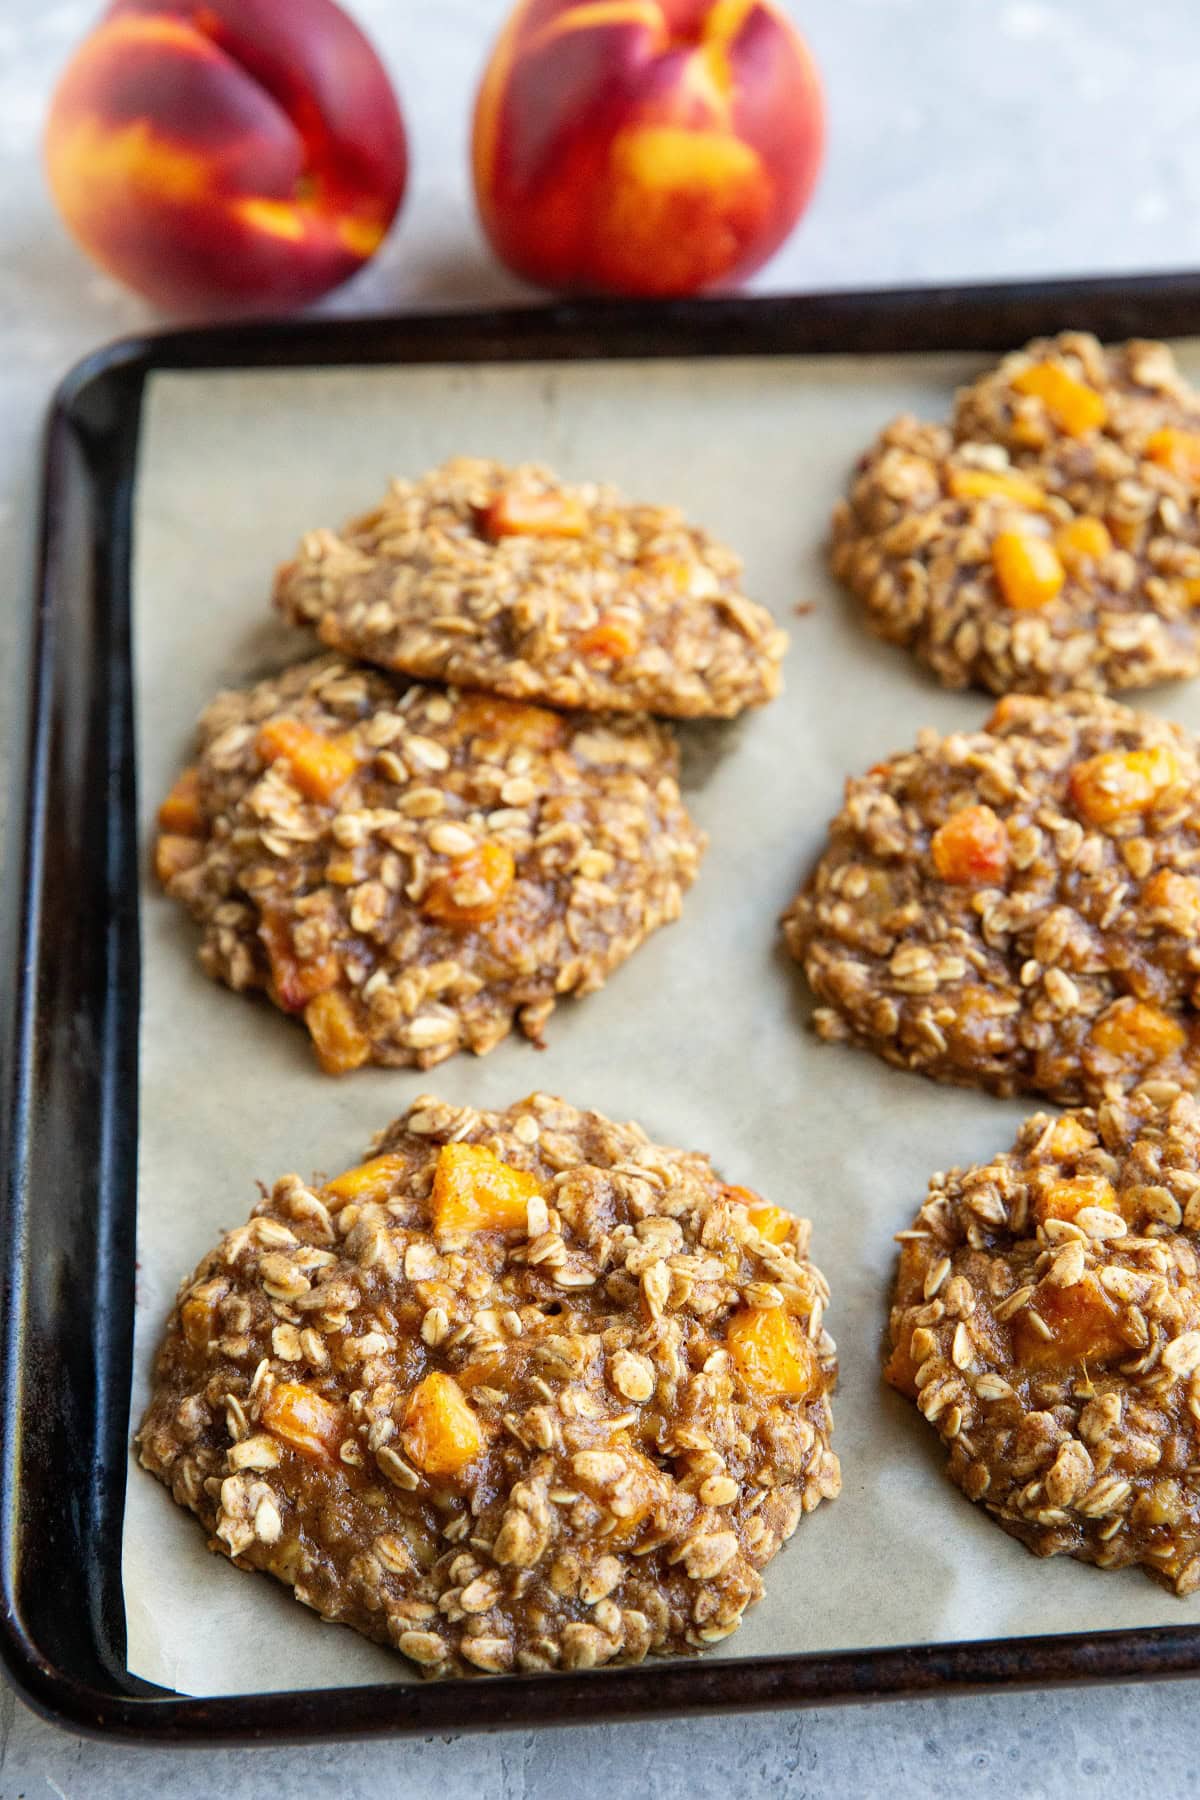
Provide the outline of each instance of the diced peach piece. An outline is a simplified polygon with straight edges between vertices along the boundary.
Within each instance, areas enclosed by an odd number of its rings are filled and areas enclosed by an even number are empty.
[[[432,1371],[415,1388],[407,1404],[401,1438],[406,1455],[419,1470],[432,1477],[455,1477],[479,1456],[484,1444],[484,1435],[477,1417],[454,1378],[442,1372]]]
[[[1169,747],[1162,745],[1143,750],[1104,752],[1072,767],[1069,783],[1071,797],[1078,812],[1092,824],[1104,825],[1142,813],[1154,805],[1160,795],[1179,780],[1180,771],[1177,757]]]
[[[1055,1120],[1043,1145],[1043,1153],[1057,1160],[1066,1161],[1095,1146],[1097,1141],[1096,1133],[1071,1114],[1065,1114]]]
[[[154,856],[155,872],[158,879],[165,886],[176,876],[196,866],[204,855],[203,845],[197,837],[163,832],[156,840]]]
[[[1089,564],[1100,561],[1111,552],[1113,545],[1111,533],[1101,519],[1088,515],[1080,515],[1061,526],[1055,534],[1053,542],[1060,559],[1069,572],[1075,573]]]
[[[218,1302],[226,1289],[207,1283],[190,1293],[180,1306],[180,1322],[184,1337],[190,1348],[199,1349],[207,1347],[218,1334],[216,1322]]]
[[[445,1144],[439,1152],[432,1193],[432,1223],[435,1234],[441,1236],[484,1230],[525,1230],[527,1201],[542,1191],[542,1184],[535,1175],[511,1166],[484,1146],[464,1143]]]
[[[902,1329],[901,1335],[894,1343],[890,1354],[884,1366],[883,1374],[886,1382],[898,1391],[910,1398],[915,1398],[917,1392],[916,1383],[916,1367],[912,1358],[911,1349],[912,1327]]]
[[[585,1457],[574,1464],[573,1478],[588,1497],[603,1504],[616,1520],[615,1528],[605,1533],[605,1542],[625,1541],[634,1536],[655,1509],[670,1502],[670,1489],[662,1471],[622,1433],[610,1438],[596,1465],[591,1465]],[[607,1465],[617,1460],[623,1467],[615,1475]]]
[[[956,468],[950,472],[949,485],[951,496],[962,499],[997,499],[1035,510],[1043,507],[1046,499],[1045,492],[1035,481],[1016,471],[997,471],[974,468]]]
[[[1061,591],[1065,578],[1065,570],[1052,544],[1046,539],[1035,534],[1006,529],[997,534],[992,546],[992,565],[1005,603],[1014,610],[1037,610],[1049,604]]]
[[[1064,1369],[1077,1364],[1104,1365],[1131,1353],[1131,1347],[1117,1329],[1118,1312],[1090,1272],[1079,1281],[1067,1287],[1039,1285],[1030,1304],[1052,1333],[1048,1339],[1034,1326],[1025,1308],[1015,1316],[1013,1332],[1014,1350],[1018,1361],[1027,1369],[1055,1368]]]
[[[596,660],[621,661],[633,654],[639,646],[639,636],[631,622],[609,615],[603,615],[596,624],[577,638],[575,648],[585,657]]]
[[[420,905],[426,916],[446,925],[463,928],[486,923],[497,915],[515,879],[515,862],[509,846],[497,841],[488,840],[461,857],[454,858],[447,869],[433,878]]]
[[[1151,434],[1146,443],[1146,452],[1150,460],[1186,481],[1200,483],[1200,433],[1186,431],[1173,427],[1164,427]]]
[[[1004,730],[1010,724],[1020,721],[1027,716],[1030,703],[1029,697],[1021,694],[1007,694],[998,701],[987,721],[985,727],[988,731],[997,732]]]
[[[1095,1208],[1115,1212],[1120,1210],[1113,1186],[1105,1177],[1094,1175],[1082,1175],[1071,1178],[1045,1182],[1034,1197],[1033,1212],[1040,1223],[1050,1220],[1071,1221],[1085,1208]]]
[[[304,1017],[320,1066],[325,1073],[339,1075],[360,1067],[370,1057],[370,1042],[361,1030],[351,1001],[342,992],[331,991],[317,994],[304,1008]]]
[[[205,820],[201,805],[199,771],[193,766],[183,771],[159,808],[158,823],[163,832],[196,838],[204,834]]]
[[[310,1461],[329,1464],[337,1461],[340,1446],[347,1434],[347,1423],[341,1409],[306,1384],[283,1381],[275,1384],[262,1406],[261,1423],[270,1432]]]
[[[405,1157],[394,1154],[386,1154],[371,1159],[346,1171],[324,1185],[323,1192],[342,1202],[374,1202],[389,1198],[395,1182],[407,1166]]]
[[[495,541],[508,536],[553,536],[582,537],[587,530],[588,514],[578,497],[562,492],[535,492],[507,489],[498,494],[478,515],[480,528],[484,535]]]
[[[331,737],[298,721],[286,718],[269,719],[260,730],[257,742],[258,753],[265,763],[286,760],[293,783],[306,798],[319,803],[328,803],[352,777],[358,765],[354,749],[347,741]]]
[[[1033,365],[1016,376],[1012,384],[1018,393],[1040,398],[1054,424],[1067,435],[1080,437],[1101,428],[1107,420],[1107,406],[1103,395],[1056,363],[1044,362]]]
[[[760,1204],[749,1208],[749,1218],[751,1223],[763,1238],[773,1244],[781,1244],[789,1238],[794,1221],[792,1215],[784,1209],[768,1204]]]
[[[816,1383],[817,1365],[814,1353],[798,1324],[783,1307],[768,1308],[743,1308],[730,1320],[726,1335],[726,1346],[745,1384],[759,1394],[799,1398],[811,1392]]]
[[[258,935],[266,951],[273,991],[280,1007],[289,1012],[301,1011],[314,996],[328,992],[339,980],[339,961],[334,951],[327,951],[318,958],[301,961],[295,953],[290,923],[286,915],[269,907],[263,909],[258,928]]]
[[[937,874],[944,881],[959,885],[1002,881],[1008,858],[1008,838],[1004,825],[992,809],[984,804],[960,808],[933,834],[930,847]]]
[[[465,736],[478,735],[544,752],[554,748],[563,738],[565,727],[564,716],[547,708],[522,703],[483,693],[472,693],[463,696],[459,703],[455,722]]]
[[[1141,902],[1151,911],[1160,911],[1181,919],[1186,919],[1192,926],[1200,924],[1200,879],[1182,875],[1168,868],[1161,868],[1145,883],[1141,891]]]
[[[1140,1063],[1158,1062],[1182,1049],[1188,1038],[1183,1026],[1162,1009],[1149,1003],[1133,1000],[1115,1003],[1099,1017],[1091,1031],[1091,1041],[1101,1049],[1125,1061]]]

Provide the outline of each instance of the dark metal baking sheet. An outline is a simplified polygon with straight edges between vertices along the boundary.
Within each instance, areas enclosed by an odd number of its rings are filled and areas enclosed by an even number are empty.
[[[1200,1672],[1200,1629],[1194,1626],[739,1660],[656,1664],[608,1672],[201,1699],[179,1697],[132,1678],[126,1671],[120,1565],[134,1287],[138,961],[136,804],[130,654],[130,522],[143,386],[155,371],[417,363],[1003,349],[1039,332],[1077,325],[1107,337],[1193,335],[1200,332],[1200,275],[657,305],[591,304],[524,312],[268,324],[129,339],[86,360],[66,379],[51,408],[23,743],[14,768],[2,935],[9,979],[0,998],[0,1556],[0,1645],[12,1676],[33,1704],[81,1729],[168,1741],[263,1740],[440,1730],[779,1706],[963,1688]]]

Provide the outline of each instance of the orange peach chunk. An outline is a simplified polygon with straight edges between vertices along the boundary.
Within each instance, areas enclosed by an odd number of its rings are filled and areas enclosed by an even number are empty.
[[[325,1184],[323,1191],[343,1204],[350,1201],[375,1202],[389,1198],[396,1181],[406,1168],[406,1158],[395,1154],[386,1154],[371,1159],[346,1171]]]
[[[1017,1313],[1013,1328],[1013,1345],[1018,1362],[1027,1369],[1065,1369],[1077,1364],[1104,1365],[1131,1353],[1131,1347],[1117,1329],[1118,1312],[1091,1272],[1069,1287],[1039,1285],[1030,1305],[1049,1332],[1048,1338],[1034,1323],[1028,1308]]]
[[[1200,433],[1186,431],[1172,427],[1164,427],[1151,434],[1146,443],[1146,452],[1150,460],[1184,480],[1200,484]]]
[[[794,1223],[793,1216],[784,1209],[768,1204],[758,1204],[747,1209],[750,1222],[762,1237],[772,1244],[781,1244],[788,1240]]]
[[[1038,1221],[1043,1224],[1050,1220],[1073,1221],[1081,1210],[1093,1208],[1114,1212],[1120,1211],[1114,1187],[1105,1177],[1094,1175],[1082,1175],[1071,1178],[1047,1181],[1040,1187],[1033,1199],[1033,1212]]]
[[[637,631],[630,622],[611,615],[603,615],[596,624],[577,638],[575,648],[586,658],[598,660],[621,661],[633,654],[638,647],[639,639]]]
[[[436,1167],[432,1195],[432,1228],[438,1236],[485,1230],[525,1230],[528,1200],[542,1191],[542,1184],[534,1174],[513,1167],[483,1145],[454,1143],[441,1146]]]
[[[1078,812],[1091,824],[1106,825],[1144,812],[1154,805],[1160,795],[1180,780],[1179,760],[1169,747],[1162,745],[1142,750],[1104,752],[1072,767],[1069,780],[1071,798]]]
[[[193,766],[183,771],[159,808],[158,823],[163,832],[182,836],[197,837],[204,834],[205,820],[201,804],[199,770]]]
[[[301,961],[295,952],[290,923],[286,914],[264,906],[258,928],[258,936],[266,951],[272,989],[280,1007],[289,1012],[302,1011],[310,1000],[335,986],[339,978],[339,962],[331,949],[316,957]]]
[[[1174,919],[1184,920],[1193,927],[1200,923],[1200,879],[1182,875],[1168,868],[1161,868],[1146,882],[1141,891],[1141,901],[1148,910],[1167,915]]]
[[[361,1066],[370,1057],[370,1042],[361,1030],[351,1001],[342,993],[331,991],[316,995],[304,1008],[304,1017],[320,1066],[326,1074],[343,1074]]]
[[[407,1456],[418,1469],[431,1477],[456,1477],[479,1456],[484,1444],[484,1435],[479,1421],[454,1377],[432,1370],[410,1394],[405,1412],[401,1441]]]
[[[1066,1161],[1081,1154],[1096,1145],[1096,1133],[1071,1114],[1066,1114],[1055,1120],[1041,1146],[1042,1153],[1057,1160]]]
[[[958,468],[951,471],[948,484],[951,496],[962,499],[995,499],[1008,501],[1020,506],[1036,510],[1044,506],[1046,497],[1043,489],[1032,479],[1015,471],[997,471],[974,468]]]
[[[515,489],[508,489],[495,496],[478,514],[482,534],[495,541],[508,536],[561,536],[579,538],[585,535],[588,523],[587,511],[578,497],[561,492],[525,492]]]
[[[817,1382],[817,1364],[815,1354],[797,1322],[781,1307],[768,1308],[744,1308],[733,1316],[726,1332],[726,1344],[735,1366],[748,1387],[763,1395],[798,1398],[812,1392]]]
[[[984,804],[960,808],[933,835],[930,848],[937,874],[944,881],[958,885],[995,882],[1003,879],[1008,860],[1008,839],[1004,825],[992,809]]]
[[[1029,367],[1014,378],[1013,387],[1020,394],[1039,398],[1056,427],[1069,435],[1079,437],[1101,428],[1107,420],[1107,406],[1103,395],[1056,363],[1044,362]]]
[[[1014,610],[1037,610],[1049,604],[1061,591],[1065,578],[1064,568],[1052,544],[1046,538],[1016,530],[1005,530],[998,534],[992,545],[992,564],[1003,599]]]
[[[1069,572],[1077,573],[1091,563],[1098,562],[1110,553],[1113,547],[1112,537],[1104,521],[1089,515],[1080,515],[1061,526],[1055,534],[1053,542],[1060,559]]]
[[[566,727],[563,715],[546,708],[513,701],[482,693],[471,693],[461,698],[454,722],[465,736],[478,735],[544,752],[561,742]]]
[[[1162,1009],[1152,1004],[1134,1000],[1118,1002],[1102,1013],[1091,1030],[1091,1040],[1097,1047],[1127,1062],[1148,1063],[1163,1060],[1183,1048],[1187,1040],[1187,1034],[1183,1026]]]
[[[311,1462],[331,1464],[337,1461],[340,1446],[347,1434],[347,1424],[341,1409],[306,1384],[283,1381],[275,1384],[262,1406],[261,1422],[266,1429]]]
[[[165,886],[177,875],[197,866],[204,854],[203,844],[196,837],[163,832],[156,841],[154,856],[155,872],[159,881]]]
[[[257,742],[258,753],[264,762],[286,761],[291,779],[296,787],[306,798],[319,803],[328,803],[352,777],[357,767],[357,758],[351,745],[345,740],[332,738],[296,720],[281,718],[267,721],[260,730]]]
[[[446,925],[464,928],[489,922],[497,914],[515,879],[515,860],[508,845],[489,839],[463,856],[454,858],[447,869],[432,879],[420,905],[426,916]]]

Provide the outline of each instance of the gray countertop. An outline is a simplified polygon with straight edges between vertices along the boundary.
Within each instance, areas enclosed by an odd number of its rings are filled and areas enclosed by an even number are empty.
[[[764,292],[1054,274],[1200,267],[1200,108],[1195,77],[1200,21],[1192,0],[1130,6],[1127,0],[789,0],[814,45],[830,91],[831,141],[825,176],[807,220],[755,285]],[[1197,1787],[1195,1714],[1200,1681],[1048,1695],[999,1695],[729,1719],[289,1750],[171,1752],[86,1743],[38,1720],[0,1685],[0,1800],[122,1800],[153,1796],[304,1794],[517,1797],[566,1790],[577,1800],[620,1792],[659,1796],[958,1793],[1041,1796],[1186,1794]],[[0,563],[7,573],[0,622],[0,755],[6,752],[26,616],[40,418],[55,380],[87,349],[153,322],[147,311],[81,262],[51,212],[41,184],[36,142],[54,74],[100,8],[97,0],[0,0]],[[487,257],[471,213],[465,159],[469,100],[503,0],[438,0],[436,7],[358,0],[351,6],[389,61],[404,102],[415,156],[412,182],[401,225],[371,270],[325,306],[334,313],[517,302],[533,297]]]

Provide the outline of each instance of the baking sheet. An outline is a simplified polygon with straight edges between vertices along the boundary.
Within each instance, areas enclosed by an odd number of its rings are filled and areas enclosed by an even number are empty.
[[[846,775],[911,742],[919,726],[974,727],[988,715],[987,697],[940,691],[900,652],[871,640],[823,568],[828,514],[855,455],[896,411],[938,414],[984,359],[950,357],[615,362],[155,375],[147,389],[135,509],[134,612],[140,812],[147,847],[158,802],[189,753],[192,720],[217,688],[265,673],[305,642],[271,620],[270,574],[304,530],[366,508],[392,473],[414,474],[456,452],[547,461],[568,477],[613,479],[634,497],[679,503],[745,554],[748,589],[792,629],[784,699],[741,723],[684,730],[687,800],[713,842],[680,922],[656,935],[599,993],[555,1012],[544,1053],[513,1037],[482,1061],[461,1055],[431,1072],[363,1070],[336,1083],[318,1074],[303,1031],[266,1004],[235,997],[200,974],[191,923],[144,880],[138,1255],[132,1420],[141,1418],[156,1341],[179,1280],[256,1202],[255,1179],[350,1165],[376,1130],[424,1091],[500,1108],[536,1086],[643,1126],[661,1141],[709,1150],[720,1172],[813,1219],[814,1255],[833,1285],[829,1322],[842,1358],[834,1434],[845,1477],[842,1498],[811,1515],[767,1573],[767,1597],[718,1653],[725,1658],[1194,1622],[1200,1599],[1179,1602],[1135,1571],[1101,1574],[1063,1558],[1040,1564],[949,1485],[934,1432],[879,1379],[879,1350],[894,1262],[893,1232],[909,1223],[934,1169],[985,1158],[1008,1143],[1029,1105],[933,1086],[850,1049],[820,1045],[805,1028],[810,1004],[800,972],[780,950],[775,920],[817,854]],[[197,1523],[131,1460],[122,1551],[130,1671],[185,1694],[214,1695],[410,1679],[402,1659],[308,1613],[268,1577],[250,1577],[208,1552]],[[1200,686],[1166,689],[1147,702],[1200,729]],[[1179,347],[1185,369],[1200,374],[1200,341]]]

